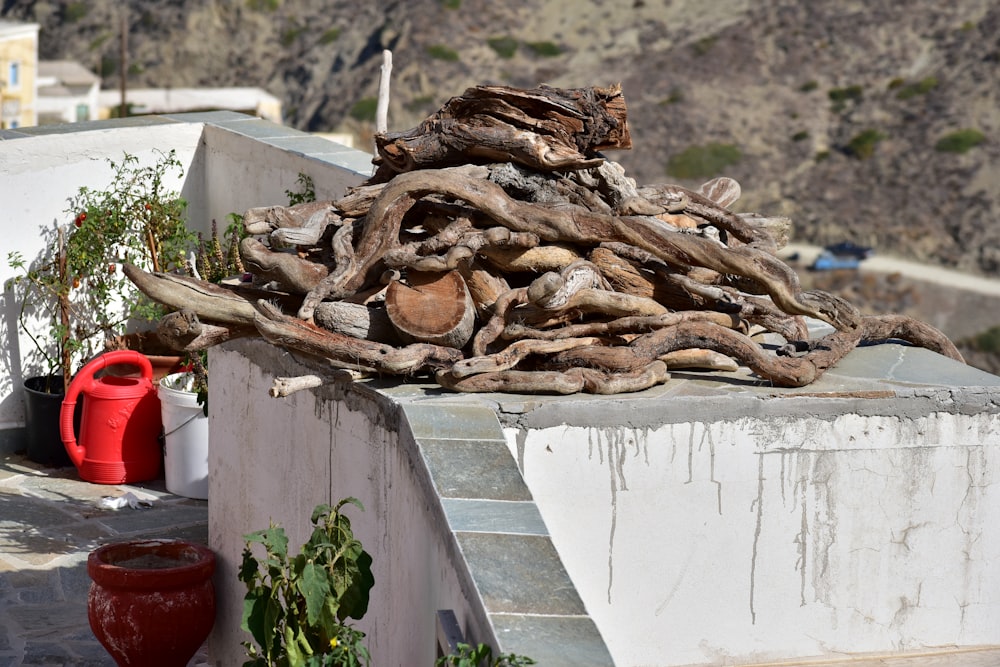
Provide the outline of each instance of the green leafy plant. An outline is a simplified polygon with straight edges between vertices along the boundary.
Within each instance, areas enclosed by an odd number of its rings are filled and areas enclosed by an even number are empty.
[[[89,7],[87,2],[79,1],[74,1],[66,4],[64,8],[64,18],[67,23],[74,23],[82,19],[87,15]]]
[[[922,95],[925,95],[938,86],[938,78],[931,76],[916,82],[901,85],[896,93],[896,97],[901,100],[905,100]]]
[[[481,643],[475,647],[460,642],[457,646],[458,652],[439,658],[435,663],[435,667],[521,667],[536,664],[531,658],[511,653],[493,657],[491,647]]]
[[[312,178],[305,173],[299,172],[296,182],[300,185],[298,190],[284,190],[290,206],[304,203],[316,201],[315,184]]]
[[[488,39],[487,44],[500,58],[509,59],[515,55],[519,45],[518,41],[512,37],[508,36],[501,36]]]
[[[318,41],[322,45],[328,45],[338,40],[341,34],[341,29],[336,27],[325,30]]]
[[[563,51],[560,46],[550,41],[525,42],[525,46],[536,55],[540,57],[555,57],[561,55]]]
[[[970,346],[977,351],[993,354],[1000,354],[1000,326],[994,326],[960,342],[960,345]]]
[[[696,56],[704,56],[711,50],[718,41],[718,37],[714,35],[710,35],[699,39],[691,45]]]
[[[951,132],[941,137],[935,145],[935,150],[939,152],[948,152],[960,154],[964,153],[985,141],[985,135],[978,130],[971,128],[967,128]]]
[[[378,102],[377,98],[373,97],[367,97],[357,101],[349,111],[349,115],[354,119],[358,121],[374,121]]]
[[[460,59],[458,52],[442,44],[434,44],[426,47],[426,52],[432,59],[442,60],[452,62],[456,62]]]
[[[877,143],[884,139],[885,135],[874,129],[866,129],[853,137],[844,148],[847,154],[860,160],[864,160],[869,158],[873,155]]]
[[[347,503],[364,510],[357,498],[345,498],[334,507],[319,505],[312,511],[311,520],[315,527],[311,536],[297,555],[289,554],[287,536],[282,528],[273,524],[267,529],[247,534],[238,577],[247,587],[241,628],[252,635],[253,642],[242,642],[249,659],[243,667],[319,667],[368,665],[370,656],[363,642],[364,634],[344,622],[349,618],[361,619],[367,611],[370,590],[375,584],[371,569],[372,559],[353,534],[349,518],[340,512]],[[261,545],[265,551],[262,559],[254,555],[253,545]]]
[[[275,12],[280,6],[280,0],[246,0],[246,6],[253,11],[260,11]]]
[[[714,176],[730,165],[738,163],[742,158],[742,153],[736,146],[729,144],[711,143],[703,146],[695,145],[687,148],[669,159],[667,167],[668,175],[679,178],[688,179],[696,179]]]
[[[859,85],[852,85],[842,88],[833,88],[828,91],[828,97],[832,103],[831,110],[835,113],[840,113],[846,108],[848,103],[859,104],[863,98],[863,88]]]

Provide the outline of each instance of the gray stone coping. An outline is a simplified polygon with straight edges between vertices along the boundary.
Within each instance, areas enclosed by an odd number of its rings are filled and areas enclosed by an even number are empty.
[[[0,130],[0,140],[14,140],[42,136],[94,131],[104,131],[127,128],[159,126],[182,123],[196,123],[214,126],[307,158],[318,160],[366,176],[373,174],[372,156],[368,153],[351,148],[322,137],[249,115],[231,111],[210,111],[185,113],[135,116],[119,119],[52,124],[5,130]]]
[[[501,652],[526,655],[541,665],[556,667],[611,667],[614,663],[595,623],[588,615],[582,601],[553,544],[540,513],[505,442],[495,411],[483,405],[437,402],[410,402],[400,401],[407,425],[424,459],[443,508],[451,532],[458,545],[493,628]]]

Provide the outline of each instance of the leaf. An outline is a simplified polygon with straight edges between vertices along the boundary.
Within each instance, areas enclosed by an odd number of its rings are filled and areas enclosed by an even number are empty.
[[[267,602],[264,611],[264,642],[262,646],[264,649],[266,657],[270,658],[278,652],[277,648],[280,647],[280,640],[276,644],[276,639],[280,639],[278,632],[282,622],[286,617],[285,610],[275,598],[273,595],[267,598]]]
[[[283,561],[287,556],[287,550],[288,540],[283,527],[272,525],[267,529],[253,532],[243,536],[244,540],[249,543],[259,543],[263,544],[269,556],[273,554]]]
[[[261,647],[265,647],[265,608],[270,595],[270,590],[265,587],[248,591],[244,598],[243,612],[241,623],[241,629],[250,633],[254,639]]]
[[[253,555],[249,547],[245,547],[242,554],[242,560],[238,576],[239,580],[247,585],[248,589],[252,587],[253,583],[259,578],[259,568],[257,560]]]
[[[359,508],[362,512],[366,510],[360,500],[354,497],[347,497],[338,502],[334,510],[339,514],[342,507],[346,504],[352,504]]]
[[[306,656],[300,651],[300,647],[296,639],[296,631],[290,626],[286,626],[284,631],[285,649],[289,667],[304,667],[306,660]]]
[[[371,569],[372,561],[370,554],[362,549],[354,562],[355,564],[354,571],[349,584],[341,595],[338,617],[342,621],[349,617],[357,619],[361,619],[367,611],[371,589],[374,585],[374,577]]]
[[[313,511],[310,519],[313,524],[317,524],[319,519],[326,515],[330,513],[332,509],[329,505],[324,504],[320,504],[315,507]]]
[[[324,603],[330,592],[330,584],[326,571],[311,562],[305,565],[297,585],[297,590],[305,600],[306,606],[307,622],[309,626],[315,626],[321,617]]]

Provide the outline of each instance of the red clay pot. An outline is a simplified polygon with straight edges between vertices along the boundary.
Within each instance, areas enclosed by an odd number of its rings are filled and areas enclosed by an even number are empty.
[[[120,667],[185,667],[207,638],[215,619],[215,594],[211,578],[215,568],[215,554],[205,546],[182,541],[144,540],[105,545],[90,553],[86,567],[92,581],[88,601],[88,618],[94,634]]]

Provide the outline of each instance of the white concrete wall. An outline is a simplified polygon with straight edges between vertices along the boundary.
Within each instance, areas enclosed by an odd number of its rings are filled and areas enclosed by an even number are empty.
[[[457,555],[416,447],[399,436],[396,407],[368,392],[305,391],[277,400],[266,395],[275,375],[304,373],[310,371],[270,344],[254,341],[213,349],[210,358],[210,432],[209,541],[219,560],[215,581],[219,610],[210,643],[211,662],[219,667],[243,664],[244,654],[240,643],[251,638],[239,629],[245,588],[236,577],[246,533],[268,527],[271,520],[281,524],[289,535],[289,551],[295,553],[311,532],[309,517],[317,503],[334,504],[343,497],[354,496],[364,504],[366,512],[346,508],[354,532],[372,556],[375,581],[367,616],[355,626],[366,633],[373,664],[380,667],[432,665],[436,656],[436,609],[454,609],[464,628],[476,623],[456,572]]]
[[[679,423],[643,428],[555,425],[543,428],[507,428],[508,441],[565,565],[619,667],[647,665],[734,665],[795,657],[922,649],[930,647],[1000,644],[1000,530],[1000,420],[993,416],[937,412],[920,417],[839,415],[835,417],[753,418],[705,423]]]

